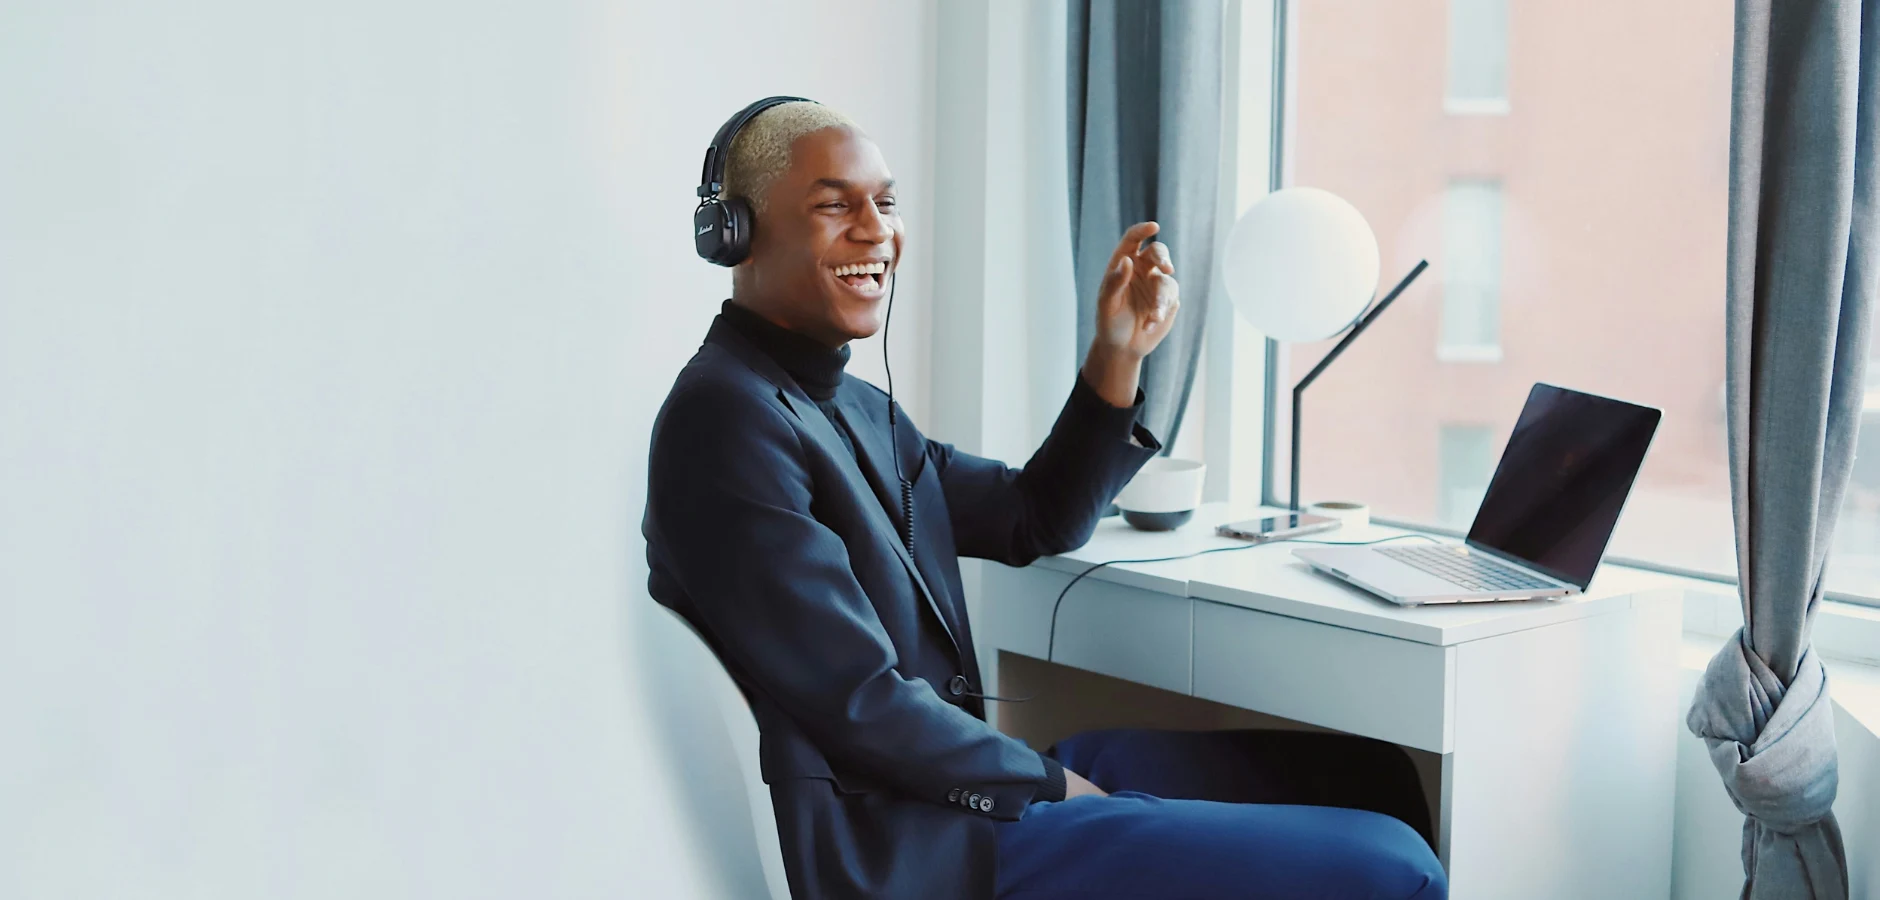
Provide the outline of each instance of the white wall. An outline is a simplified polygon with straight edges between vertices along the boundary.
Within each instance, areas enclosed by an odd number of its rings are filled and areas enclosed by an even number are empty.
[[[903,184],[913,238],[896,323],[897,386],[918,418],[926,409],[933,85],[932,1],[789,4],[339,2],[274,8],[234,1],[151,4],[15,0],[0,9],[0,598],[0,897],[748,897],[760,890],[736,772],[714,739],[720,726],[689,675],[700,660],[645,598],[640,516],[646,442],[654,409],[728,289],[727,276],[692,257],[687,228],[703,143],[733,109],[763,93],[800,92],[848,110],[878,137]],[[860,350],[856,370],[879,373],[879,352]]]
[[[1069,394],[1084,348],[1075,346],[1076,303],[1071,270],[1067,156],[1065,38],[1068,12],[1063,0],[1017,4],[988,0],[949,0],[938,8],[937,117],[936,182],[947,188],[936,200],[938,250],[950,263],[935,274],[935,292],[947,300],[935,307],[933,319],[933,425],[964,449],[1021,464],[1042,441]]]

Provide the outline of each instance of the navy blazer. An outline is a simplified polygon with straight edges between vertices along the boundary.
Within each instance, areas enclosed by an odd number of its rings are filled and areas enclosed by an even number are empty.
[[[991,898],[996,866],[993,821],[1018,819],[1032,799],[1062,797],[1062,769],[984,722],[981,679],[962,593],[958,555],[974,556],[1018,566],[1086,543],[1107,503],[1160,446],[1135,420],[1137,409],[1111,407],[1080,379],[1050,435],[1021,472],[925,438],[902,413],[894,435],[914,496],[913,553],[900,540],[900,485],[892,473],[886,395],[869,383],[845,374],[833,400],[855,438],[852,456],[825,415],[777,363],[721,318],[677,379],[653,426],[645,521],[651,597],[689,619],[748,697],[761,732],[760,759],[772,796],[790,889],[796,898]]]

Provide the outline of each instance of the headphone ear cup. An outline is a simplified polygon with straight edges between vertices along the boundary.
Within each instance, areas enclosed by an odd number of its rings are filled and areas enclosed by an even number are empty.
[[[749,256],[753,231],[753,212],[743,199],[734,197],[720,200],[727,229],[727,234],[720,260],[721,265],[734,266],[743,261]]]
[[[719,265],[731,265],[722,259],[729,239],[730,228],[724,205],[716,198],[703,201],[694,212],[694,230],[695,250],[701,258]]]

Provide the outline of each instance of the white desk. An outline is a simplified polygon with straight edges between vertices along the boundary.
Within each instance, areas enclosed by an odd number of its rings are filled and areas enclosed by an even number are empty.
[[[1072,587],[1058,615],[1055,662],[1189,695],[1440,754],[1439,854],[1449,873],[1453,898],[1656,898],[1670,892],[1681,588],[1669,577],[1614,567],[1601,568],[1588,594],[1567,600],[1447,605],[1403,609],[1313,572],[1292,556],[1296,544],[1273,544],[1179,561],[1104,567]],[[1212,536],[1214,524],[1248,516],[1210,505],[1175,533],[1149,534],[1107,519],[1085,548],[1020,569],[987,565],[982,582],[983,642],[997,652],[1045,658],[1052,601],[1073,575],[1104,559],[1161,557],[1240,543]],[[1314,536],[1337,541],[1373,540],[1402,532],[1374,526]]]

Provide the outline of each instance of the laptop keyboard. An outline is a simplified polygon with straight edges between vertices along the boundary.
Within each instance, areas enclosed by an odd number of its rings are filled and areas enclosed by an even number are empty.
[[[1466,547],[1455,545],[1420,545],[1404,547],[1377,548],[1377,552],[1469,590],[1484,592],[1558,587],[1553,583],[1530,575],[1487,557],[1470,552]]]

